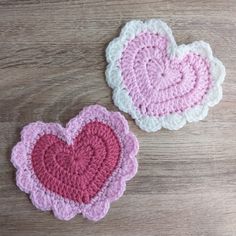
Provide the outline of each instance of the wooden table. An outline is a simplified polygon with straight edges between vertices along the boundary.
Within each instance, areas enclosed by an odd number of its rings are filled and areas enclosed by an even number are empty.
[[[236,1],[219,0],[203,1],[151,1],[146,0],[112,1],[95,0],[79,1],[61,1],[57,0],[41,1],[25,0],[19,1],[0,0],[0,7],[0,177],[0,236],[18,236],[101,235],[124,236],[128,235],[167,236],[236,236],[236,62]],[[104,50],[107,44],[112,38],[117,36],[124,22],[135,19],[160,18],[168,23],[172,30],[178,43],[188,43],[201,39],[210,43],[216,55],[226,64],[227,76],[224,85],[224,99],[219,105],[210,110],[208,117],[204,121],[190,124],[176,132],[164,130],[151,134],[141,131],[130,117],[126,115],[131,129],[137,136],[140,142],[140,151],[138,155],[139,171],[135,178],[129,182],[124,196],[113,204],[106,218],[96,224],[78,216],[68,222],[59,221],[49,212],[41,212],[32,205],[27,196],[15,186],[15,170],[9,160],[12,147],[19,141],[21,128],[29,122],[40,120],[47,122],[58,121],[64,124],[86,105],[97,103],[105,106],[111,110],[118,110],[112,103],[111,90],[105,82],[104,71],[106,66]]]

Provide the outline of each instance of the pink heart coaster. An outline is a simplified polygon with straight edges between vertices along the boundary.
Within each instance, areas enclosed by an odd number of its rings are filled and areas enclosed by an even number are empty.
[[[172,130],[176,130],[184,126],[187,121],[190,122],[201,120],[207,116],[208,108],[217,104],[222,99],[222,89],[221,85],[225,76],[225,69],[222,63],[217,58],[213,57],[211,48],[207,43],[200,41],[187,45],[183,45],[177,46],[170,28],[162,21],[153,19],[144,22],[136,20],[128,22],[122,30],[119,37],[110,42],[107,48],[106,53],[108,64],[106,72],[106,78],[109,85],[113,90],[113,98],[114,102],[121,110],[130,114],[135,120],[138,126],[142,129],[149,132],[156,131],[163,127]]]
[[[107,213],[111,203],[121,197],[125,191],[126,181],[131,179],[136,174],[137,168],[137,161],[135,157],[138,151],[138,142],[136,138],[129,130],[127,122],[123,116],[117,112],[109,112],[104,108],[98,105],[93,105],[82,110],[79,115],[69,121],[65,128],[56,123],[48,123],[38,122],[32,123],[24,127],[21,133],[21,140],[13,149],[11,159],[12,163],[17,168],[16,181],[19,188],[23,191],[30,194],[31,201],[37,208],[44,211],[48,210],[52,210],[57,218],[64,220],[69,220],[79,213],[91,220],[97,221],[104,217]]]

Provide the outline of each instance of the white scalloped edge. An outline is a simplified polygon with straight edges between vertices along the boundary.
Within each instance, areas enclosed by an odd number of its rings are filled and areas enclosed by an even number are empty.
[[[179,46],[176,43],[171,30],[165,22],[157,19],[146,20],[148,21],[133,20],[129,22],[123,27],[119,36],[110,42],[106,50],[106,57],[108,64],[105,74],[107,83],[113,90],[113,100],[115,105],[122,111],[130,114],[140,128],[148,132],[154,132],[160,130],[162,127],[171,130],[177,130],[181,128],[188,122],[195,122],[203,119],[207,116],[209,107],[212,107],[219,103],[222,98],[222,84],[226,75],[225,68],[221,61],[213,56],[211,48],[209,44],[203,41],[196,41],[187,45],[184,44]],[[161,34],[162,35],[167,36],[170,42],[167,50],[171,58],[172,57],[176,56],[180,58],[190,51],[195,52],[205,57],[207,57],[211,66],[211,71],[213,82],[213,87],[209,91],[202,105],[198,105],[185,111],[180,114],[172,114],[158,118],[153,116],[142,115],[136,108],[123,83],[119,67],[118,62],[121,57],[123,49],[124,49],[129,41],[135,38],[135,36],[144,31],[148,31]]]

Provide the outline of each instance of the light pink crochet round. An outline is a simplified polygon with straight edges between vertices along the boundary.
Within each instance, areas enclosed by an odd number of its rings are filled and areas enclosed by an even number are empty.
[[[121,197],[125,189],[126,181],[132,178],[135,174],[137,170],[137,162],[135,156],[138,150],[138,143],[136,138],[129,130],[127,122],[121,114],[116,112],[108,112],[105,108],[95,105],[86,108],[77,116],[68,122],[65,129],[58,123],[50,123],[36,122],[25,126],[21,133],[21,141],[13,148],[11,160],[17,170],[16,178],[17,184],[22,191],[29,193],[33,204],[38,208],[42,210],[52,210],[57,218],[64,220],[69,220],[77,214],[82,213],[84,217],[96,221],[104,217],[107,213],[111,202]]]
[[[209,61],[197,54],[189,52],[181,59],[175,58],[171,58],[167,53],[168,38],[149,32],[145,32],[138,35],[133,39],[129,41],[122,54],[120,61],[121,74],[126,88],[132,99],[137,109],[139,109],[142,114],[152,116],[159,117],[170,114],[176,113],[180,113],[196,105],[201,104],[205,96],[211,87],[212,83],[211,74],[209,68]]]

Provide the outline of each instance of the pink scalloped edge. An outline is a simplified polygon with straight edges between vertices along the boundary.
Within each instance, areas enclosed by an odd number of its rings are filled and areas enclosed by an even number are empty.
[[[125,118],[118,112],[110,112],[100,105],[93,105],[84,108],[79,114],[68,122],[64,129],[59,123],[44,123],[39,121],[37,122],[31,123],[24,127],[21,133],[21,141],[16,144],[12,150],[11,161],[17,170],[16,175],[16,182],[18,187],[24,192],[29,194],[32,202],[35,207],[43,211],[47,211],[52,210],[54,214],[58,219],[65,220],[69,220],[79,214],[81,214],[90,220],[97,221],[103,218],[107,213],[112,202],[120,198],[123,194],[126,188],[126,182],[135,176],[138,166],[136,157],[139,147],[136,137],[129,130],[128,124]],[[118,137],[121,147],[121,158],[116,168],[112,174],[108,179],[102,188],[92,200],[88,204],[75,202],[65,198],[47,189],[40,183],[33,170],[30,156],[33,148],[38,138],[46,133],[55,135],[67,142],[68,144],[72,143],[74,138],[86,124],[97,119],[110,126]]]

